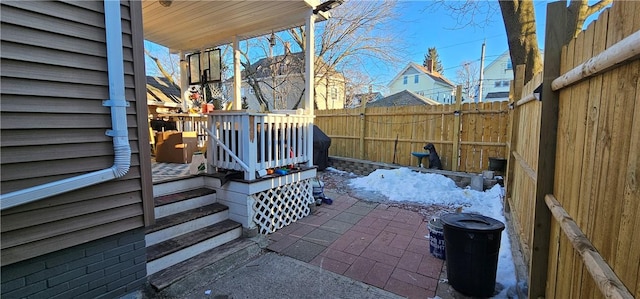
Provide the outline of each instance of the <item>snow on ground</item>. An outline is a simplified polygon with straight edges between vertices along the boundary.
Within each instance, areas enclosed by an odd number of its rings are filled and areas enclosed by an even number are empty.
[[[391,201],[398,202],[408,202],[423,205],[443,205],[455,208],[462,207],[462,212],[476,213],[499,220],[507,226],[506,220],[503,213],[503,203],[504,190],[500,185],[496,185],[492,188],[482,192],[476,191],[469,188],[460,188],[455,185],[454,181],[442,175],[436,174],[413,172],[408,167],[390,170],[379,169],[367,176],[354,178],[349,181],[349,185],[356,190],[371,191],[383,194]],[[507,298],[508,289],[516,286],[516,274],[510,246],[509,236],[506,228],[502,233],[497,272],[496,281],[505,288],[493,298]]]
[[[348,175],[353,176],[355,177],[356,175],[352,173],[344,171],[331,167],[327,167],[326,169],[327,171],[335,173]]]

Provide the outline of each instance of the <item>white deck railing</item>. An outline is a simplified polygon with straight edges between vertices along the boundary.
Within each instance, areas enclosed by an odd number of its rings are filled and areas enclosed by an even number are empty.
[[[291,113],[257,113],[242,111],[215,111],[208,115],[208,139],[207,154],[208,164],[214,167],[231,170],[244,171],[244,180],[253,180],[266,173],[266,169],[271,169],[308,162],[312,159],[312,142],[307,142],[313,138],[313,116],[309,115],[296,114],[296,111],[287,111]]]

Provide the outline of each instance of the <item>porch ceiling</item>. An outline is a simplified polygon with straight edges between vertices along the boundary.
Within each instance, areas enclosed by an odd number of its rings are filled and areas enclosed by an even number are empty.
[[[189,51],[218,46],[224,44],[231,43],[236,35],[242,40],[298,26],[304,25],[309,10],[318,5],[320,0],[256,0],[245,1],[235,0],[229,1],[207,0],[203,1],[193,0],[173,0],[169,7],[162,6],[158,0],[142,0],[144,38],[155,43],[168,47],[171,51]]]

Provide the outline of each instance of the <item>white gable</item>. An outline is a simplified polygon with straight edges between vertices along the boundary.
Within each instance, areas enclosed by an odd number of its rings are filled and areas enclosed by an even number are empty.
[[[430,74],[426,73],[422,67],[416,63],[410,62],[407,66],[400,71],[388,85],[390,94],[394,94],[402,91],[407,90],[424,97],[436,100],[440,103],[450,103],[455,101],[454,88],[453,86],[436,81]]]

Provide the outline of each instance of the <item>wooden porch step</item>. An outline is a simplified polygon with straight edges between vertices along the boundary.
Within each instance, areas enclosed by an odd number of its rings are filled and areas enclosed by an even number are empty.
[[[212,204],[208,205],[189,210],[157,219],[155,225],[151,226],[146,229],[146,234],[148,234],[183,223],[188,222],[192,220],[228,210],[227,206],[217,203]]]
[[[241,230],[241,224],[228,219],[210,226],[187,233],[157,244],[147,247],[147,263],[151,262],[196,244],[223,234],[238,228]]]
[[[182,262],[153,274],[148,277],[149,284],[156,290],[161,290],[182,279],[201,279],[201,274],[197,273],[199,271],[206,271],[208,277],[212,278],[211,275],[222,275],[227,271],[233,269],[234,265],[241,263],[257,255],[261,252],[260,246],[255,242],[248,239],[237,239],[202,253]]]
[[[190,190],[177,193],[160,196],[154,198],[155,207],[159,207],[165,205],[181,201],[199,197],[214,194],[215,190],[207,188],[197,188],[199,189]]]

